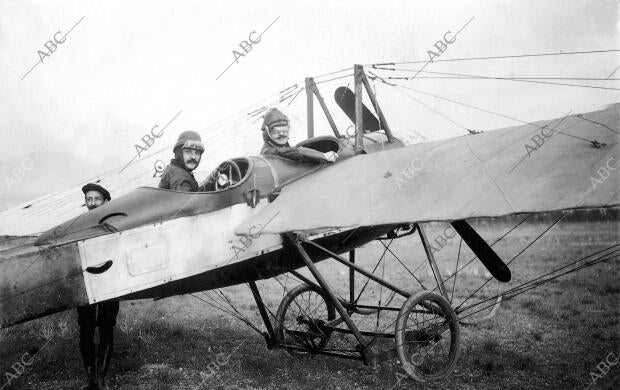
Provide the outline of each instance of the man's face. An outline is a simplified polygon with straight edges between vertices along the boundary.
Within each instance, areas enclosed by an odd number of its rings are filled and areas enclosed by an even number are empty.
[[[289,136],[289,124],[279,124],[273,126],[269,128],[269,134],[271,139],[278,145],[284,145],[288,142]]]
[[[107,202],[107,201],[100,192],[92,190],[91,191],[87,191],[85,195],[85,199],[86,207],[90,210],[94,209],[102,205]]]
[[[192,171],[192,170],[196,169],[200,162],[202,153],[201,151],[195,149],[191,149],[183,148],[182,151],[182,155],[183,161],[188,170]]]

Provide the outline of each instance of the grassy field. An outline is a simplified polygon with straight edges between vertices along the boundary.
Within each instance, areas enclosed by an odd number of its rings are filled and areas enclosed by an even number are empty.
[[[579,389],[620,388],[620,369],[615,365],[599,365],[610,355],[616,359],[620,351],[619,299],[620,295],[619,261],[612,260],[564,276],[504,302],[493,319],[480,325],[461,327],[461,354],[455,370],[446,381],[423,385],[399,376],[402,372],[397,361],[387,362],[375,367],[366,367],[361,362],[320,356],[298,360],[279,350],[268,350],[262,337],[239,320],[222,313],[193,296],[173,297],[158,301],[122,302],[116,332],[116,347],[111,366],[110,385],[115,389],[350,389],[396,389],[400,388],[461,389],[523,389],[530,388]],[[73,310],[0,331],[0,369],[3,373],[0,385],[7,389],[78,389],[84,373],[78,347],[76,314]],[[620,241],[617,221],[605,222],[561,222],[511,263],[513,278],[507,285],[491,281],[467,302],[475,302],[499,293]],[[434,287],[433,277],[423,259],[423,251],[417,235],[394,241],[391,249],[426,287]],[[428,237],[435,242],[437,260],[444,277],[454,272],[460,242],[442,223],[428,226]],[[498,254],[508,262],[549,226],[549,222],[527,221],[495,246]],[[486,280],[486,271],[477,260],[460,272],[452,294],[452,280],[445,283],[456,307]],[[389,253],[376,272],[400,287],[413,291],[421,288]],[[255,324],[262,323],[247,286],[237,286],[223,291],[240,312]],[[280,282],[289,289],[297,283],[292,279],[259,281],[259,288],[270,309],[275,312],[284,293]],[[348,296],[348,271],[331,260],[319,263],[319,268],[342,296]],[[484,238],[492,242],[515,225],[514,220],[480,221],[475,224]],[[372,269],[384,250],[380,242],[373,242],[358,250],[357,263]],[[387,293],[371,283],[366,290],[366,302],[385,301]],[[355,316],[356,321],[371,331],[376,324],[376,316]],[[459,259],[460,266],[472,257],[471,252],[463,245]],[[365,280],[359,276],[355,287],[359,291]],[[390,303],[398,307],[404,301],[395,299]],[[15,364],[25,357],[28,365]],[[599,376],[594,384],[592,372]]]

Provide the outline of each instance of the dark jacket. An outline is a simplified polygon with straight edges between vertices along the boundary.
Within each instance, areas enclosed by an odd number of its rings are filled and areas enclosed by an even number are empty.
[[[158,186],[159,188],[168,189],[179,191],[192,192],[197,192],[202,191],[194,177],[191,171],[186,169],[183,163],[176,159],[172,159],[169,165],[165,168]]]
[[[287,143],[282,146],[277,145],[271,141],[265,131],[263,131],[263,138],[265,142],[261,150],[261,155],[273,155],[292,160],[302,162],[327,162],[322,152],[303,147],[292,147]]]

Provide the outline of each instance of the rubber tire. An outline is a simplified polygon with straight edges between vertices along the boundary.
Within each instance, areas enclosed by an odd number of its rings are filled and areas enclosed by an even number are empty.
[[[323,299],[326,305],[328,314],[328,320],[332,320],[336,318],[336,312],[335,307],[328,297],[326,293],[319,289],[307,284],[302,284],[290,290],[282,300],[278,308],[276,315],[276,336],[280,342],[284,342],[284,331],[283,327],[286,311],[296,297],[301,294],[309,291],[313,291],[319,294]],[[287,353],[296,358],[305,358],[311,356],[311,353],[294,350],[286,349]],[[326,346],[329,341],[332,333],[330,333],[320,342],[320,349]]]
[[[425,382],[441,380],[449,376],[457,361],[460,353],[460,329],[457,316],[450,304],[443,296],[427,291],[421,291],[411,296],[406,300],[401,309],[398,316],[395,327],[395,340],[397,352],[403,368],[408,375],[413,379],[419,382]],[[409,362],[406,356],[406,352],[404,347],[406,320],[410,311],[423,301],[429,301],[437,305],[444,312],[444,318],[448,319],[451,335],[451,342],[450,351],[448,355],[449,360],[447,365],[440,371],[434,374],[425,374],[417,371],[415,366]]]

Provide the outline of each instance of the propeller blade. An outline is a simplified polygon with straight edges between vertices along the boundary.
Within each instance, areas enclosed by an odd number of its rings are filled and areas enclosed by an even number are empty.
[[[339,107],[340,107],[353,123],[355,123],[355,93],[350,89],[346,87],[340,87],[335,90],[334,98]],[[370,111],[366,105],[362,104],[362,114],[364,130],[373,131],[377,131],[382,129],[380,122],[373,112]]]
[[[508,267],[495,252],[473,228],[464,220],[456,220],[450,223],[456,231],[463,239],[476,255],[487,269],[495,278],[501,282],[507,282],[511,280],[511,272]]]

